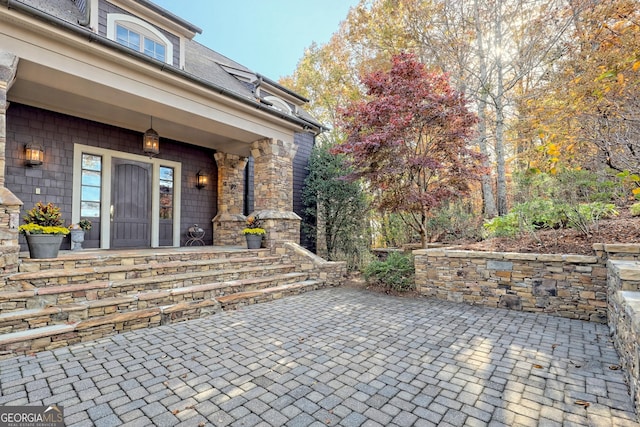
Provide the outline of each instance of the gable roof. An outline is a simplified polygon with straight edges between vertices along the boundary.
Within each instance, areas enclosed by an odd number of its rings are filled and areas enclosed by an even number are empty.
[[[308,101],[305,98],[223,55],[189,38],[185,38],[184,46],[185,64],[183,69],[167,64],[162,64],[163,68],[183,78],[191,79],[200,84],[209,85],[214,90],[240,101],[260,104],[260,108],[280,118],[292,121],[306,128],[318,132],[325,128],[303,109],[296,109],[290,115],[269,106],[272,104],[259,97],[260,91],[256,90],[261,83],[265,83],[279,91],[293,98],[297,105]],[[73,0],[0,0],[0,2],[6,2],[9,7],[15,7],[55,24],[64,23],[66,28],[84,33],[91,32],[91,39],[102,43],[112,48],[120,50],[141,60],[154,63],[159,61],[134,51],[92,31],[81,24],[86,18]],[[130,0],[172,21],[190,31],[201,33],[202,30],[148,0]]]

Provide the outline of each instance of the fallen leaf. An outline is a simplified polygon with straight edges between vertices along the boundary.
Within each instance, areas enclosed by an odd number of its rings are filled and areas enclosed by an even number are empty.
[[[590,406],[590,403],[583,400],[579,400],[575,401],[575,404],[582,406],[586,408]]]
[[[172,414],[175,415],[179,413],[181,411],[178,409],[176,409],[172,411]]]
[[[187,376],[187,374],[184,374],[180,377],[182,378],[186,378]]]
[[[554,348],[558,347],[558,344],[553,344],[552,347],[552,349],[556,349]]]
[[[611,370],[620,370],[621,368],[621,366],[617,365],[610,365],[609,368]]]
[[[534,368],[538,369],[542,369],[543,367],[543,366],[538,364],[534,364],[533,367]]]
[[[200,422],[198,425],[198,427],[204,427],[206,425],[205,422]]]

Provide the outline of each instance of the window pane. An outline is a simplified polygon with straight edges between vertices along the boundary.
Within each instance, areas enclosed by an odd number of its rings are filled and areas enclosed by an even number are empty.
[[[100,203],[90,202],[82,202],[81,205],[81,217],[96,217],[96,218],[100,216]]]
[[[160,167],[160,179],[162,180],[173,181],[173,168],[164,167]]]
[[[156,59],[164,61],[166,60],[165,48],[164,46],[160,44],[156,44]]]
[[[117,24],[116,29],[116,40],[120,43],[126,45],[128,45],[128,30],[123,27]]]
[[[140,52],[140,40],[141,36],[137,33],[117,24],[116,29],[116,41],[121,44],[134,49]]]
[[[82,159],[82,169],[86,170],[99,171],[101,170],[101,157],[92,155],[83,154]]]
[[[173,219],[172,212],[173,214],[173,209],[170,207],[166,208],[160,208],[160,219],[163,219],[168,220]]]
[[[173,168],[164,167],[160,167],[160,219],[168,220],[173,218],[173,189],[174,181],[173,183],[174,172]]]
[[[102,160],[101,156],[92,155],[82,153],[82,160],[81,183],[81,202],[80,217],[100,217],[101,186],[101,174]]]
[[[100,188],[98,187],[94,187],[82,186],[82,201],[85,201],[100,202]]]
[[[95,172],[86,170],[82,170],[82,185],[85,186],[87,185],[92,186],[100,186],[101,181],[101,177],[100,172]]]
[[[146,54],[153,57],[155,52],[155,42],[152,40],[145,38],[144,42],[145,50],[145,54]]]
[[[164,46],[155,41],[151,39],[145,38],[144,41],[144,53],[149,56],[159,60],[164,61],[165,59],[165,50]]]

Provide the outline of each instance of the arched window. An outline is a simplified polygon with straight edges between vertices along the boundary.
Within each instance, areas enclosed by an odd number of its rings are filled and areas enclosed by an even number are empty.
[[[124,14],[109,14],[107,18],[107,37],[110,39],[153,58],[172,65],[173,53],[173,46],[169,40],[157,29],[148,23],[138,18]]]

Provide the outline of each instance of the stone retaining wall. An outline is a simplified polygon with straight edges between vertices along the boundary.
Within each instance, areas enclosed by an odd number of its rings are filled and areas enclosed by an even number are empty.
[[[564,317],[606,323],[606,269],[595,256],[534,254],[483,252],[447,249],[428,249],[414,252],[416,259],[416,282],[419,292],[424,295],[450,301],[495,307],[500,307],[530,312],[543,312]]]
[[[327,261],[294,242],[285,241],[283,242],[278,242],[273,249],[276,255],[282,256],[284,262],[296,265],[296,271],[309,273],[311,278],[317,279],[323,281],[329,286],[339,286],[344,284],[347,273],[346,262]]]
[[[608,264],[609,268],[608,287],[609,293],[609,325],[614,343],[621,360],[621,365],[635,405],[636,413],[640,415],[640,285],[640,262],[634,261],[620,261],[610,260]]]
[[[606,263],[608,259],[629,260],[640,260],[640,245],[615,245],[595,244],[593,256],[469,251],[452,248],[425,249],[414,251],[417,289],[423,295],[445,300],[495,307],[500,307],[531,312],[543,312],[559,316],[603,323],[607,323],[607,270]]]

